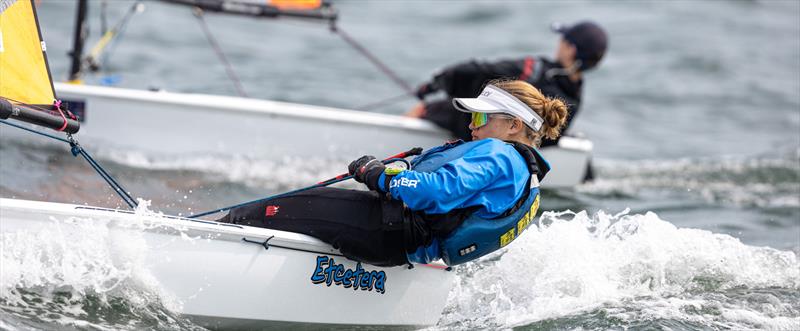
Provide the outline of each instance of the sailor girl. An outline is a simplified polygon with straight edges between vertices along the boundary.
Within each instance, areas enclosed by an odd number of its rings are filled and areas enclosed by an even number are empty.
[[[567,117],[567,107],[561,100],[548,98],[526,81],[490,81],[477,98],[456,98],[452,101],[457,109],[471,114],[470,128],[473,141],[460,141],[433,148],[413,160],[410,169],[400,170],[389,168],[372,156],[366,155],[352,162],[348,169],[358,182],[365,183],[369,191],[322,187],[264,202],[259,202],[235,208],[220,221],[307,234],[330,244],[350,259],[378,266],[392,266],[413,263],[427,263],[440,259],[450,266],[473,260],[508,244],[527,228],[536,214],[539,203],[539,183],[551,168],[536,149],[542,138],[557,139]]]

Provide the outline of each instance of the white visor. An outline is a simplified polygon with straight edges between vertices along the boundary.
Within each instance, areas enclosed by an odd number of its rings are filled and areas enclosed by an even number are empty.
[[[532,129],[537,132],[541,129],[543,122],[542,118],[534,111],[518,99],[507,92],[499,88],[488,84],[477,98],[453,98],[453,104],[457,110],[464,112],[497,113],[503,113],[512,115],[520,118]]]

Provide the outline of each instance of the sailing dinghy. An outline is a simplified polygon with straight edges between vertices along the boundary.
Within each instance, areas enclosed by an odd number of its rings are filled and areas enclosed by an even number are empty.
[[[214,328],[254,329],[300,327],[315,328],[361,326],[417,327],[435,324],[446,302],[455,275],[443,265],[420,265],[413,268],[403,267],[382,268],[347,260],[329,245],[309,236],[279,231],[186,218],[68,204],[0,198],[0,247],[13,242],[10,238],[32,236],[56,227],[67,239],[82,228],[78,224],[89,222],[107,227],[111,235],[121,238],[139,238],[144,244],[144,264],[157,283],[160,293],[179,303],[181,314],[201,325]],[[74,153],[83,155],[133,208],[136,204],[121,186],[85,153],[72,135],[80,129],[80,123],[59,107],[51,81],[45,51],[32,0],[0,0],[0,116],[2,123],[17,126],[20,121],[63,132]],[[17,128],[1,125],[9,132]]]
[[[110,238],[142,238],[146,241],[145,263],[160,287],[159,293],[178,301],[182,307],[181,314],[203,326],[228,329],[253,329],[295,327],[325,328],[335,326],[369,325],[419,327],[436,324],[453,283],[454,273],[436,265],[384,268],[358,263],[344,258],[328,245],[309,236],[273,230],[166,216],[136,214],[132,212],[66,204],[0,198],[0,238],[36,233],[57,227],[68,236],[70,232],[81,231],[80,221],[91,220],[108,227]]]
[[[279,160],[287,157],[322,158],[326,161],[350,160],[365,154],[388,155],[411,146],[432,147],[451,139],[450,133],[425,120],[379,113],[239,97],[129,89],[123,88],[56,83],[55,88],[62,100],[69,103],[81,123],[82,141],[88,144],[123,150],[137,151],[156,157],[178,157],[198,155],[243,156],[261,160]],[[266,5],[267,1],[197,0],[163,0],[178,5],[201,7],[207,11],[261,18],[296,17],[333,23],[338,16],[331,4],[321,1],[276,1],[272,2],[295,4],[290,8]],[[543,186],[547,188],[574,187],[584,181],[593,149],[591,140],[577,137],[563,137],[557,146],[541,148],[543,155],[554,166]],[[70,79],[77,79],[86,61],[81,57],[83,40],[82,27],[86,18],[85,8],[78,16]],[[31,139],[30,135],[0,128],[4,138]]]

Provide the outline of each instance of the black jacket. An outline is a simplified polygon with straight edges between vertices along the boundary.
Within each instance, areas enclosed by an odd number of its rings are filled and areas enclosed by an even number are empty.
[[[453,132],[456,137],[465,140],[471,140],[471,135],[467,126],[469,122],[469,115],[458,111],[452,106],[451,99],[457,97],[476,97],[488,81],[495,79],[517,79],[526,81],[541,90],[545,96],[559,98],[567,104],[569,114],[565,127],[568,128],[579,109],[582,89],[582,80],[574,82],[569,79],[560,63],[551,61],[542,57],[526,57],[520,59],[483,62],[473,60],[446,68],[434,77],[430,85],[431,90],[440,90],[445,92],[449,98],[445,100],[426,103],[426,112],[423,118],[429,119],[438,125]],[[543,141],[543,145],[549,145],[555,141]]]

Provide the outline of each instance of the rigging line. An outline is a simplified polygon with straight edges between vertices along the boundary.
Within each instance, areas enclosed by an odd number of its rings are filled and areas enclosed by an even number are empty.
[[[30,132],[36,134],[40,135],[53,139],[61,141],[68,144],[70,143],[70,141],[66,139],[62,138],[49,134],[38,131],[28,128],[24,127],[20,125],[3,120],[0,119],[0,123],[1,123],[14,127]]]
[[[342,174],[329,180],[326,180],[313,185],[301,188],[295,190],[274,195],[267,197],[249,201],[231,206],[225,207],[210,211],[191,215],[191,218],[197,218],[221,212],[250,204],[272,200],[295,194],[313,189],[327,186],[354,178],[353,175]],[[414,149],[398,154],[383,160],[381,162],[385,164],[389,164],[395,162],[402,162],[406,164],[406,169],[410,169],[410,163],[403,158],[414,155],[418,155],[422,152],[422,148],[414,148]]]
[[[75,157],[79,154],[92,166],[111,187],[128,205],[131,209],[135,209],[138,204],[120,184],[97,163],[72,137],[71,135],[67,135],[71,140],[70,144],[72,147],[72,153]]]
[[[83,149],[79,147],[80,149],[72,153],[74,154],[77,153],[84,157],[84,158],[95,170],[111,187],[123,200],[131,209],[135,209],[138,204],[121,185],[114,180],[110,175],[105,172],[103,168],[86,153]]]
[[[0,119],[0,123],[1,123],[27,131],[36,134],[70,144],[72,148],[72,154],[77,157],[79,153],[92,167],[122,199],[127,204],[133,209],[138,205],[136,201],[129,194],[103,167],[92,158],[87,151],[85,151],[71,135],[67,134],[68,139],[66,139],[42,132],[38,131],[4,120]]]
[[[103,29],[102,36],[92,48],[86,59],[87,63],[91,71],[97,71],[108,66],[108,60],[111,56],[115,47],[122,38],[129,22],[134,15],[144,11],[144,5],[141,0],[138,0],[134,3],[133,3],[121,20],[114,25],[110,30]],[[98,60],[102,57],[102,67]],[[105,16],[105,8],[103,13]]]
[[[100,17],[101,29],[101,33],[102,35],[106,34],[107,30],[107,16],[108,0],[101,0],[101,13]]]
[[[233,82],[240,97],[248,97],[241,83],[232,66],[214,37],[213,36],[204,19],[204,12],[200,7],[195,7],[193,11],[194,14],[198,19],[205,35],[216,54],[225,67],[226,72],[228,76]]]
[[[312,189],[326,186],[341,182],[352,178],[354,176],[350,175],[345,177],[333,180],[320,183],[310,186],[287,192],[267,197],[249,201],[238,204],[209,211],[192,215],[190,214],[191,218],[197,218],[214,214],[250,204],[272,200],[305,191]]]
[[[367,110],[381,108],[395,103],[403,100],[413,95],[407,92],[405,93],[388,98],[375,102],[374,102],[357,107],[353,108],[356,110],[366,111]]]
[[[364,56],[405,91],[409,94],[415,93],[412,87],[395,73],[362,45],[349,36],[348,34],[336,25],[335,21],[331,21],[330,27],[331,31],[341,36],[343,40]]]

